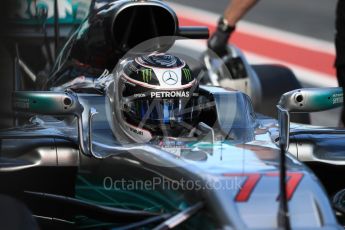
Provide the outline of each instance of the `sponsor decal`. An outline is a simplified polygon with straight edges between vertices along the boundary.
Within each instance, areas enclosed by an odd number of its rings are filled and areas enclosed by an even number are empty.
[[[142,69],[141,71],[140,69],[143,81],[144,82],[148,83],[148,82],[152,80],[152,69]]]
[[[134,133],[138,135],[144,136],[142,135],[144,135],[143,131],[135,129],[129,126],[128,125],[129,130]]]
[[[21,98],[16,98],[14,102],[14,108],[21,109],[28,109],[30,108],[30,104],[29,99]]]
[[[129,70],[133,71],[131,72],[136,72],[138,75],[139,70],[140,71],[134,64],[133,66],[133,61],[131,65],[129,65],[128,69],[129,67]]]
[[[186,68],[184,68],[182,69],[183,75],[187,81],[191,81],[192,79],[192,77],[190,69]]]
[[[171,98],[182,97],[186,98],[190,97],[190,92],[188,91],[169,91],[167,92],[151,92],[151,98]]]
[[[343,94],[341,93],[337,94],[334,94],[332,100],[333,104],[342,104],[344,100],[343,98]]]
[[[176,73],[170,70],[164,72],[162,78],[165,84],[166,83],[168,85],[176,85],[178,82],[178,77]]]
[[[152,139],[152,137],[151,133],[147,130],[137,127],[131,125],[127,123],[124,123],[125,127],[125,129],[131,133],[130,135],[138,139],[142,142],[147,142]]]
[[[145,96],[147,95],[143,94],[139,93],[141,94],[134,94],[134,98],[140,98],[147,97]]]
[[[121,78],[125,84],[129,84],[130,86],[134,87],[138,84],[136,84],[123,78]]]

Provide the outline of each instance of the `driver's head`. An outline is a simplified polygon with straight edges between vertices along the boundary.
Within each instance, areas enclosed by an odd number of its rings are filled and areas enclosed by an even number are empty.
[[[186,62],[175,56],[167,54],[153,54],[128,59],[122,62],[121,67],[115,73],[115,79],[113,93],[113,122],[118,122],[117,126],[131,139],[137,142],[147,142],[156,136],[169,136],[176,137],[188,133],[196,124],[199,113],[197,98],[199,90],[198,83]]]

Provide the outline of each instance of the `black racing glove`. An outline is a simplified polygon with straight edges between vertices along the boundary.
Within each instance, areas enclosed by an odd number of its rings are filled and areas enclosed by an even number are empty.
[[[230,37],[231,33],[235,30],[235,26],[232,26],[234,27],[228,25],[227,20],[222,17],[219,20],[217,30],[211,37],[208,41],[208,48],[212,50],[214,52],[220,57],[224,56],[227,52],[226,49],[228,40]]]

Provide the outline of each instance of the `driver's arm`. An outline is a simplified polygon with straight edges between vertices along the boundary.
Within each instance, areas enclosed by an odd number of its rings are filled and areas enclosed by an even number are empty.
[[[232,0],[228,5],[224,13],[224,16],[219,19],[217,30],[211,37],[208,42],[209,48],[215,52],[219,56],[223,56],[225,51],[226,46],[231,34],[235,29],[236,23],[260,0]]]

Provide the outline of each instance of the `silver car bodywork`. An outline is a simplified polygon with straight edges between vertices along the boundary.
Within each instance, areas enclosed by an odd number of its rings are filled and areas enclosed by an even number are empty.
[[[2,158],[7,159],[7,163],[1,165],[1,172],[13,172],[27,169],[33,167],[55,167],[70,166],[79,168],[78,175],[93,181],[104,182],[105,178],[110,178],[114,181],[125,179],[140,178],[144,180],[152,180],[156,177],[161,177],[171,181],[176,181],[182,186],[181,179],[189,181],[193,187],[189,189],[178,187],[178,193],[183,195],[186,202],[192,203],[198,200],[204,201],[207,207],[204,212],[211,214],[218,226],[222,228],[247,229],[272,229],[277,228],[278,198],[279,194],[278,179],[280,151],[277,146],[274,137],[278,129],[276,120],[264,117],[258,117],[253,121],[252,138],[235,141],[215,141],[206,139],[198,142],[185,142],[180,146],[174,146],[175,152],[169,151],[169,149],[150,145],[140,145],[131,149],[119,151],[118,144],[112,135],[105,114],[105,100],[104,96],[78,95],[80,102],[85,108],[83,117],[87,117],[87,108],[96,107],[99,114],[95,118],[92,132],[94,149],[103,159],[98,159],[82,154],[78,149],[78,137],[75,125],[67,124],[63,121],[48,121],[46,117],[36,118],[41,124],[13,129],[2,133]],[[327,196],[314,174],[292,155],[288,152],[287,156],[288,194],[291,226],[295,229],[339,228]],[[222,90],[216,87],[204,87],[204,90],[212,95],[223,94],[242,94],[238,92]],[[251,107],[250,100],[245,99],[245,104],[250,107],[246,110],[238,111],[243,117],[250,116]],[[44,135],[47,147],[38,147],[34,140],[41,139]],[[22,142],[23,151],[19,151],[21,146],[13,146],[20,139],[28,139],[32,140]],[[160,194],[164,196],[163,184],[157,184],[155,189],[162,189]],[[225,106],[232,101],[223,101],[218,106]],[[91,201],[93,196],[88,197],[84,194],[84,199]],[[143,177],[143,171],[150,172]],[[108,188],[103,183],[103,191]]]

